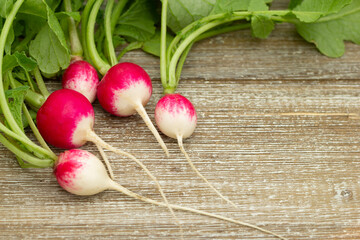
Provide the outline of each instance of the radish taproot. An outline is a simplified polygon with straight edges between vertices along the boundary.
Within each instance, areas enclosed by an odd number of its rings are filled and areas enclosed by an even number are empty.
[[[191,136],[194,131],[196,127],[197,121],[197,115],[195,109],[193,105],[188,99],[183,96],[179,94],[165,94],[158,102],[155,108],[155,120],[157,125],[161,132],[170,137],[177,140],[181,151],[183,153],[192,169],[196,172],[196,174],[206,182],[210,188],[214,190],[220,197],[235,207],[237,207],[234,203],[221,194],[198,170],[193,163],[185,150],[183,146],[183,139]]]
[[[158,142],[165,152],[168,157],[169,153],[167,148],[161,137],[148,116],[144,107],[148,102],[152,94],[152,83],[150,77],[143,68],[133,63],[123,62],[111,67],[102,79],[97,89],[97,97],[102,107],[108,112],[116,116],[125,117],[133,115],[137,112],[142,118],[157,140]]]
[[[96,100],[96,94],[98,83],[99,85],[99,80],[96,69],[89,63],[83,60],[82,60],[72,62],[64,72],[62,79],[62,87],[65,89],[71,89],[76,91],[82,94],[92,103]]]
[[[281,239],[286,239],[279,235],[270,231],[257,226],[230,218],[187,207],[183,207],[178,205],[161,202],[142,196],[131,191],[112,180],[107,174],[105,167],[97,157],[88,151],[77,149],[71,149],[73,150],[68,150],[60,154],[54,166],[54,174],[60,186],[67,191],[76,195],[93,195],[108,190],[114,190],[136,199],[159,206],[167,207],[171,207],[171,209],[186,211],[214,218],[259,230],[259,231],[273,235]]]
[[[38,129],[45,141],[56,147],[68,149],[81,147],[83,145],[88,141],[94,142],[98,146],[100,146],[118,154],[126,156],[136,162],[156,184],[165,202],[167,203],[166,197],[157,179],[147,168],[143,163],[130,154],[114,147],[108,144],[99,137],[93,130],[95,120],[93,107],[86,97],[76,91],[68,89],[62,89],[52,92],[43,105],[39,110],[36,117]],[[111,168],[107,158],[103,158],[110,172]],[[99,149],[101,154],[104,155],[99,147]]]

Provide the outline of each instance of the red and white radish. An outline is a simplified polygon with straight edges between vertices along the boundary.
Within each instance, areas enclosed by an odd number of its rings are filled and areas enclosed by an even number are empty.
[[[101,162],[96,156],[84,150],[77,149],[73,149],[64,152],[59,155],[54,167],[54,174],[60,186],[67,191],[73,194],[80,195],[93,195],[108,190],[113,190],[118,191],[126,195],[142,201],[156,205],[194,213],[211,217],[244,226],[256,229],[263,232],[273,235],[281,239],[286,239],[272,232],[254,225],[218,215],[199,210],[172,204],[168,204],[167,202],[161,202],[142,196],[131,191],[110,179],[103,164]]]
[[[208,185],[212,189],[223,199],[235,207],[237,207],[234,203],[225,197],[203,176],[197,169],[193,163],[185,150],[183,146],[183,139],[191,136],[194,131],[196,127],[197,121],[197,115],[194,107],[190,101],[182,95],[178,94],[165,94],[158,102],[155,108],[155,120],[157,125],[161,132],[168,136],[172,138],[177,139],[180,149],[185,156],[192,169],[196,172],[196,174],[204,180]]]
[[[148,102],[152,94],[152,83],[150,78],[144,69],[133,63],[126,62],[117,64],[109,69],[110,70],[106,73],[98,86],[97,93],[97,97],[102,107],[108,112],[117,116],[124,117],[132,115],[137,112],[142,118],[157,140],[167,155],[168,155],[168,149],[148,116],[144,107]]]
[[[130,154],[113,147],[104,141],[94,132],[93,128],[95,120],[93,107],[86,97],[76,91],[68,89],[60,89],[51,94],[39,110],[37,114],[37,125],[40,133],[45,140],[46,141],[56,147],[68,149],[77,148],[83,145],[88,141],[94,142],[96,144],[113,152],[126,156],[136,162],[156,184],[163,198],[167,202],[166,197],[158,181],[155,176],[153,176],[143,163]],[[105,161],[111,175],[112,173],[111,168],[107,158],[104,158]],[[101,154],[104,155],[100,148],[99,149]]]
[[[65,71],[62,78],[62,85],[63,89],[69,89],[74,90],[82,94],[92,103],[95,101],[96,97],[97,87],[99,83],[99,80],[96,69],[89,63],[81,59],[83,58],[79,56],[73,56],[79,59],[73,61],[68,67]],[[105,153],[100,145],[95,143],[108,168],[111,178],[114,179],[113,171],[112,170],[107,157]]]
[[[80,59],[79,61],[75,61],[71,63],[65,71],[62,78],[62,87],[65,89],[71,89],[76,91],[82,94],[92,103],[96,99],[96,95],[97,87],[99,83],[99,78],[96,69],[89,63]]]

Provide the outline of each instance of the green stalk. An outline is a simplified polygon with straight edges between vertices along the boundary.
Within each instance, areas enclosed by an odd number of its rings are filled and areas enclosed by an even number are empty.
[[[194,43],[201,40],[211,37],[221,34],[238,30],[249,28],[251,27],[251,23],[244,23],[242,24],[237,24],[216,29],[206,32],[202,34],[198,37],[191,43],[188,46],[184,51],[177,65],[176,72],[176,85],[178,85],[180,78],[183,66],[185,62],[187,56]]]
[[[183,66],[185,62],[187,56],[196,40],[195,40],[191,43],[190,43],[184,51],[177,65],[175,76],[176,80],[176,86],[178,85],[180,78]],[[171,92],[167,92],[165,93],[169,93]]]
[[[45,155],[52,158],[56,159],[56,155],[53,154],[51,150],[49,151],[46,149],[42,148],[28,139],[26,135],[24,136],[26,137],[20,136],[20,135],[13,132],[0,122],[0,131],[4,132],[7,135],[21,142],[32,152],[36,152],[42,155]],[[40,107],[45,100],[41,95],[31,90],[28,90],[25,96],[25,100],[27,99],[29,94],[31,95],[31,102],[34,103],[34,99],[36,100],[40,98],[39,103],[36,101],[35,103],[40,105],[38,106]],[[11,88],[15,88],[23,85],[15,80],[12,75],[10,71],[7,76],[8,76],[10,83]]]
[[[70,43],[72,59],[82,59],[83,53],[82,45],[81,44],[76,26],[75,21],[72,17],[69,16],[68,19],[69,35],[70,39]],[[64,0],[65,11],[70,12],[72,12],[71,0]]]
[[[51,167],[54,165],[54,160],[50,159],[41,159],[33,156],[23,151],[19,148],[14,145],[1,134],[0,135],[0,143],[1,143],[8,149],[12,152],[18,157],[25,160],[25,161],[30,163],[35,166],[44,168]]]
[[[3,84],[2,68],[3,58],[6,40],[10,29],[17,13],[19,9],[24,1],[25,0],[19,0],[14,3],[13,7],[6,20],[3,26],[0,37],[0,106],[7,122],[12,130],[16,133],[23,137],[28,138],[27,137],[20,127],[19,127],[10,111],[4,91]]]
[[[37,65],[36,67],[33,71],[34,77],[35,75],[36,82],[41,93],[44,97],[45,98],[46,98],[50,95],[46,86],[44,82],[43,78],[39,69]]]
[[[143,45],[145,43],[136,41],[130,43],[124,48],[122,50],[117,57],[117,59],[119,62],[121,58],[128,52],[136,49],[140,49]]]
[[[205,25],[199,28],[188,36],[179,46],[176,50],[170,61],[169,68],[169,78],[167,86],[164,91],[168,93],[173,93],[175,90],[177,86],[176,75],[176,67],[180,57],[189,44],[191,44],[198,36],[207,31],[213,28],[223,24],[230,21],[233,21],[233,19],[230,19],[226,20],[216,20]],[[244,16],[238,16],[236,20],[239,20],[244,18]]]
[[[110,64],[113,66],[117,64],[117,59],[113,43],[112,34],[111,23],[111,19],[112,15],[111,15],[114,4],[114,0],[108,0],[105,11],[105,19],[104,23],[106,40],[107,42],[107,48],[109,56]]]
[[[124,8],[128,1],[129,0],[119,0],[114,9],[112,14],[111,21],[111,32],[114,32],[117,22],[119,18],[122,13]]]
[[[87,49],[91,60],[102,75],[104,75],[108,70],[111,66],[102,59],[96,49],[96,46],[94,38],[94,31],[96,19],[96,17],[100,8],[102,4],[103,0],[96,0],[90,13],[86,28]]]
[[[4,124],[0,122],[0,131],[7,135],[8,136],[19,141],[25,145],[26,145],[32,149],[33,150],[50,157],[51,154],[49,152],[42,148],[37,145],[31,141],[27,139],[25,139],[17,134],[8,129]]]
[[[51,150],[41,135],[34,122],[25,104],[23,104],[23,111],[26,118],[29,124],[29,125],[33,132],[40,145],[50,153],[46,154],[53,159],[57,159],[57,157],[55,153]]]
[[[40,94],[29,89],[28,89],[25,96],[25,101],[29,104],[36,109],[39,109],[45,101],[45,100],[44,96]],[[10,71],[7,75],[8,79],[9,79],[11,88],[15,88],[23,86],[24,85],[14,79]]]
[[[28,83],[31,90],[35,92],[36,91],[31,78],[29,74],[25,69],[24,72]]]
[[[90,57],[89,59],[89,54],[86,47],[87,46],[86,35],[86,28],[88,21],[88,17],[89,19],[90,12],[95,1],[96,0],[88,0],[85,7],[83,12],[81,15],[81,43],[84,48],[84,55],[86,59],[90,62],[91,62]]]
[[[160,66],[161,82],[164,88],[165,89],[166,89],[167,81],[167,77],[168,61],[166,53],[166,41],[167,21],[167,8],[168,2],[167,0],[163,0],[162,3],[161,22],[161,28],[160,55]]]
[[[188,35],[180,44],[172,56],[169,65],[169,79],[164,90],[166,93],[170,93],[174,92],[177,86],[176,71],[176,67],[178,63],[179,59],[185,50],[188,46],[190,44],[198,37],[202,34],[209,30],[226,23],[244,19],[249,16],[250,12],[233,12],[233,16],[212,21],[198,28],[193,32]],[[168,51],[170,50],[168,47]]]
[[[170,61],[170,60],[175,47],[176,49],[176,46],[187,33],[191,30],[197,26],[202,25],[213,20],[224,18],[226,17],[227,13],[223,13],[221,14],[211,15],[200,19],[191,23],[182,29],[175,37],[169,45],[167,51],[167,60]]]
[[[228,19],[229,13],[222,13],[218,14],[207,16],[191,23],[185,27],[178,33],[170,44],[168,48],[167,55],[167,60],[169,61],[177,45],[187,33],[198,26],[200,26],[208,23],[215,20],[226,19]],[[254,14],[258,14],[273,15],[271,16],[275,21],[276,19],[275,15],[276,16],[284,16],[291,12],[290,10],[273,10],[269,11],[259,11],[251,12],[243,11],[235,12],[231,13],[231,17],[230,18],[238,16],[250,16]],[[283,19],[284,22],[292,22],[295,20],[290,18],[288,19]]]

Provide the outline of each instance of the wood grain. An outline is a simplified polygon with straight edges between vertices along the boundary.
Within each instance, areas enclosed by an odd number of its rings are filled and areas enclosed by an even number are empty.
[[[302,40],[291,25],[280,24],[268,40],[255,40],[247,30],[224,35],[203,41],[195,45],[189,56],[183,71],[182,81],[178,91],[193,101],[198,113],[198,126],[193,136],[185,141],[185,147],[197,167],[220,191],[240,206],[236,209],[218,198],[188,167],[174,140],[164,137],[165,142],[170,150],[171,157],[167,159],[140,117],[116,118],[104,112],[96,101],[94,105],[96,114],[95,130],[106,142],[137,155],[159,179],[168,197],[170,202],[223,215],[258,225],[290,239],[360,239],[360,121],[351,115],[336,116],[336,113],[360,114],[360,47],[350,43],[346,43],[347,53],[340,59],[331,59],[323,56],[310,44]],[[154,206],[134,200],[119,193],[110,191],[89,197],[81,197],[68,194],[57,185],[50,169],[21,169],[10,152],[0,145],[0,239],[181,239],[181,233],[167,209]],[[186,239],[275,239],[271,236],[248,228],[193,214],[177,211]],[[135,192],[161,201],[154,183],[133,163],[127,159],[109,153],[117,181]],[[154,94],[146,108],[152,120],[155,103],[161,96],[162,89],[159,80],[159,64],[158,59],[138,51],[125,55],[124,61],[132,61],[143,66],[153,78]],[[282,115],[282,113],[321,113],[325,115]],[[47,85],[53,90],[60,88],[59,82],[51,81]],[[83,148],[97,154],[96,148],[90,143]]]

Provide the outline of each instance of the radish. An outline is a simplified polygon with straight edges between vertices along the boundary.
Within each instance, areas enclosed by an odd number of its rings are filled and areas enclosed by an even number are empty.
[[[161,132],[168,136],[172,138],[177,139],[180,149],[185,156],[192,169],[196,172],[196,174],[204,180],[208,185],[212,189],[223,199],[235,207],[237,207],[234,203],[223,196],[196,168],[191,160],[188,155],[183,146],[183,138],[187,138],[191,136],[195,129],[197,122],[197,115],[194,107],[190,101],[182,95],[178,94],[167,94],[159,100],[155,108],[155,121]]]
[[[169,155],[168,150],[165,144],[148,116],[144,107],[148,102],[152,94],[152,83],[150,77],[143,68],[133,63],[123,62],[111,67],[105,75],[98,86],[97,93],[97,97],[102,107],[108,112],[117,116],[124,117],[132,115],[137,112],[142,118],[157,140],[165,152],[167,156]]]
[[[39,110],[36,118],[39,131],[43,138],[49,143],[56,147],[68,149],[77,148],[83,145],[88,141],[94,142],[98,147],[101,154],[102,155],[111,175],[112,173],[110,165],[100,146],[114,152],[128,157],[137,163],[148,175],[156,184],[165,202],[167,202],[165,195],[160,185],[155,176],[153,176],[143,163],[130,154],[115,148],[105,142],[93,131],[94,121],[94,111],[90,102],[81,94],[73,90],[67,89],[62,89],[52,92],[43,105]]]
[[[96,69],[89,63],[80,59],[79,61],[75,61],[71,63],[65,71],[62,78],[62,87],[66,89],[71,89],[81,93],[92,103],[96,98],[96,93],[97,87],[99,80]]]
[[[96,156],[87,151],[78,149],[73,149],[64,152],[59,155],[54,167],[54,174],[60,186],[67,191],[73,194],[80,195],[93,195],[108,190],[113,190],[118,191],[126,195],[145,202],[160,206],[169,207],[173,209],[185,211],[207,216],[244,226],[256,229],[263,232],[273,235],[281,239],[285,239],[277,234],[254,225],[218,215],[195,209],[167,203],[168,202],[161,202],[142,196],[131,191],[110,179],[103,164],[101,162]]]

